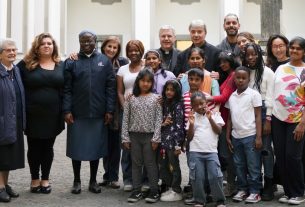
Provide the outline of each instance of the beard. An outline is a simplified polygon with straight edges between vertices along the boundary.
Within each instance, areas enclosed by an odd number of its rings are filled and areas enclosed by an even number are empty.
[[[230,31],[230,29],[228,30],[226,30],[227,36],[236,36],[238,34],[238,30]]]

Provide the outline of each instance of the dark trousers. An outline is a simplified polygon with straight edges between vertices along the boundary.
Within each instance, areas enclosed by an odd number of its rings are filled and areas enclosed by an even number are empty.
[[[304,195],[304,176],[302,158],[303,152],[304,138],[298,142],[294,140],[294,131],[298,123],[287,123],[279,120],[273,116],[272,119],[272,125],[273,141],[277,167],[278,172],[280,181],[283,185],[284,191],[286,196],[290,197],[300,197]]]
[[[27,138],[28,146],[28,150],[27,154],[30,171],[32,180],[40,179],[40,168],[41,170],[41,179],[44,180],[48,180],[53,160],[54,154],[53,145],[54,147],[55,138],[43,139],[29,137]]]
[[[153,135],[153,133],[130,133],[131,147],[132,169],[132,176],[133,186],[135,190],[141,190],[143,172],[142,174],[143,169],[143,165],[144,165],[147,171],[147,173],[149,184],[151,191],[157,191],[158,189],[158,170],[156,160],[156,151],[152,150],[151,140]]]
[[[111,182],[114,181],[118,181],[119,168],[121,152],[120,143],[120,134],[118,130],[113,130],[109,129],[108,132],[108,154],[107,156],[103,158],[103,165],[105,172],[103,176],[103,180],[106,180]]]
[[[167,149],[166,151],[165,149],[165,153],[164,157],[161,157],[160,160],[160,166],[161,164],[160,171],[160,178],[163,180],[161,181],[167,185],[165,186],[171,187],[173,190],[174,191],[178,193],[181,193],[181,172],[179,160],[179,156],[178,156],[174,154],[174,150],[171,150]]]

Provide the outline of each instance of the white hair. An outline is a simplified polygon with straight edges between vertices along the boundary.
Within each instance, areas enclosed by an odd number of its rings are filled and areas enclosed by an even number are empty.
[[[192,27],[202,27],[206,33],[207,31],[206,26],[203,20],[199,19],[195,19],[197,20],[192,20],[190,24],[189,25],[189,29],[190,31]]]
[[[176,36],[175,29],[170,25],[162,25],[159,30],[159,37],[160,35],[162,30],[171,30],[174,36]]]
[[[0,53],[2,53],[5,48],[4,47],[8,45],[12,46],[16,46],[16,44],[14,40],[10,38],[6,38],[4,39],[0,39]]]

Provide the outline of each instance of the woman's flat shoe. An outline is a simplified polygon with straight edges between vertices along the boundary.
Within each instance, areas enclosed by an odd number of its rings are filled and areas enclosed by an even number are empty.
[[[19,195],[15,190],[14,191],[10,185],[5,185],[5,188],[7,193],[11,198],[15,198],[19,197]]]
[[[41,191],[40,189],[41,193],[46,194],[47,194],[51,193],[52,189],[51,185],[47,185],[49,186],[41,186]]]
[[[81,182],[74,182],[71,190],[71,193],[76,194],[80,194],[81,192]]]
[[[89,185],[89,191],[93,193],[101,193],[101,187],[95,182],[91,183]]]
[[[6,190],[7,189],[4,188],[0,189],[0,202],[10,202],[10,197],[6,191]]]
[[[41,186],[37,186],[35,187],[31,186],[30,188],[30,192],[33,193],[40,193],[41,191]]]

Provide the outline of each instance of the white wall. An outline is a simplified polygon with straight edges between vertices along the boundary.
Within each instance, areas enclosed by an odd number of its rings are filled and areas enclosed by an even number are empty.
[[[289,40],[294,37],[297,36],[301,36],[305,39],[305,22],[304,24],[305,1],[303,0],[282,0],[283,2],[283,9],[281,12],[281,31]]]
[[[256,4],[252,2],[248,2],[247,0],[244,0],[240,2],[240,16],[239,21],[240,19],[241,26],[239,31],[241,32],[245,31],[249,32],[253,34],[259,34],[261,33],[261,29],[260,10],[260,5]]]
[[[131,9],[130,0],[124,0],[120,3],[115,3],[111,5],[103,5],[99,3],[93,3],[89,0],[68,0],[67,5],[67,54],[70,54],[72,52],[77,52],[79,49],[78,36],[79,32],[85,29],[89,29],[94,31],[98,35],[102,35],[119,34],[123,35],[123,43],[122,45],[123,51],[127,42],[127,41],[131,39],[131,33],[132,28],[131,21]]]
[[[220,42],[220,33],[222,31],[219,19],[220,13],[220,4],[218,0],[202,0],[199,2],[193,3],[189,5],[183,5],[176,3],[174,3],[169,0],[156,0],[155,15],[155,25],[153,33],[154,35],[154,48],[160,47],[158,33],[160,27],[165,24],[171,24],[175,29],[177,35],[189,35],[188,27],[190,23],[193,19],[202,19],[205,21],[207,28],[207,33],[206,40],[210,43],[215,45]]]

